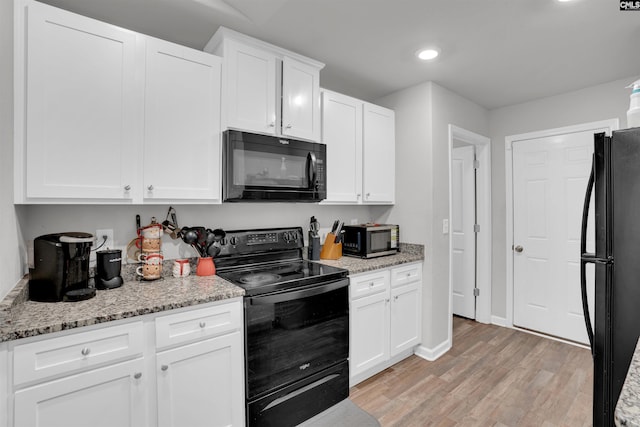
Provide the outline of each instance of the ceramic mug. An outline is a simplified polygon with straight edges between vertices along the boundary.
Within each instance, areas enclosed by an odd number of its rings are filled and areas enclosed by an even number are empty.
[[[163,228],[161,224],[152,224],[142,228],[139,231],[140,236],[146,239],[158,239],[162,237],[163,233]]]
[[[172,272],[174,277],[185,277],[190,275],[191,269],[188,259],[176,259],[174,262]]]
[[[157,279],[161,277],[162,268],[162,264],[149,264],[145,263],[145,264],[141,266],[136,269],[136,274],[140,276],[146,280],[150,280]]]
[[[148,264],[162,264],[164,258],[162,253],[160,252],[146,252],[148,253],[143,253],[139,254],[137,258],[139,262],[145,263]]]
[[[161,248],[161,239],[159,238],[142,238],[142,242],[141,246],[142,252],[159,252]]]

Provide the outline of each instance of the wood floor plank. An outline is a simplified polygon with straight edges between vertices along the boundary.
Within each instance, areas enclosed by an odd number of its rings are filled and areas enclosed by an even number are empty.
[[[453,317],[453,347],[447,354],[432,362],[413,356],[350,389],[350,397],[354,402],[377,418],[383,427],[468,426],[493,426],[497,427],[528,426],[590,426],[593,373],[591,356],[589,350],[512,329],[478,323],[464,318]]]

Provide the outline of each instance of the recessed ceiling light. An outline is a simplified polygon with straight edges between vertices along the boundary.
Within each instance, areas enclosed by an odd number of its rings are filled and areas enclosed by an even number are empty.
[[[421,49],[416,52],[416,56],[420,59],[424,61],[427,61],[432,60],[439,56],[440,51],[436,48],[427,48],[425,49]]]

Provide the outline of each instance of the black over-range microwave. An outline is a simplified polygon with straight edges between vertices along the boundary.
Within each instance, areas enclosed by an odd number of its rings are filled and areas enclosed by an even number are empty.
[[[326,146],[322,144],[274,136],[256,134],[234,130],[226,130],[223,137],[223,202],[318,202],[326,198]]]
[[[358,225],[344,226],[343,247],[343,254],[353,256],[364,258],[370,258],[394,254],[399,252],[399,226],[386,224],[362,224]]]

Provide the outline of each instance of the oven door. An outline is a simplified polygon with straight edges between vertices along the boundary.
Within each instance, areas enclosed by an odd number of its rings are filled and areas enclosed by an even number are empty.
[[[322,144],[230,130],[226,132],[223,155],[224,177],[224,201],[304,201],[315,202],[326,198],[326,186],[325,169],[326,147]]]
[[[348,278],[283,292],[245,298],[247,400],[251,400],[262,396],[275,389],[286,386],[348,359],[349,347]]]

